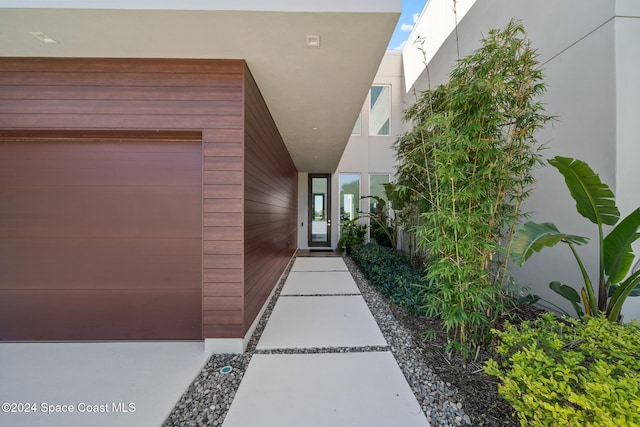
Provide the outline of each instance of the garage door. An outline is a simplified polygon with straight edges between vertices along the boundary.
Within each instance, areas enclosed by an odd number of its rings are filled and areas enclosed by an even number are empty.
[[[92,134],[46,134],[0,138],[0,340],[46,340],[201,339],[201,264],[202,244],[201,143],[190,135]]]

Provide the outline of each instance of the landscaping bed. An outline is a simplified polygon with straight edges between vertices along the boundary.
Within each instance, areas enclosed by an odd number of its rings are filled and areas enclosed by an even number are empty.
[[[447,354],[444,350],[447,344],[447,337],[440,320],[408,313],[406,308],[391,302],[390,298],[379,295],[388,305],[390,311],[407,335],[411,337],[414,347],[413,355],[421,358],[421,362],[412,364],[427,366],[445,385],[452,394],[453,399],[460,403],[464,412],[469,418],[473,426],[497,427],[502,426],[518,426],[519,424],[514,414],[514,410],[498,393],[498,380],[484,373],[482,364],[490,358],[497,356],[493,353],[480,352],[476,361],[465,362],[458,353]],[[368,287],[379,293],[376,287],[370,284],[351,257],[344,257],[345,261],[362,293]],[[521,320],[534,319],[540,311],[530,306],[522,306],[512,312],[512,322],[516,323]],[[436,332],[428,341],[423,338],[424,331]],[[440,425],[439,420],[429,417],[432,427]],[[397,361],[402,365],[402,360],[395,353]],[[413,388],[412,380],[405,374]],[[368,304],[372,298],[365,298]],[[411,309],[415,311],[415,306],[411,305]]]

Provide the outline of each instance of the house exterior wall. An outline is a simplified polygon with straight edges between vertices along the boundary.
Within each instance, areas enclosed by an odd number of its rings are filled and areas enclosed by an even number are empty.
[[[400,52],[387,51],[380,65],[372,84],[391,87],[391,116],[390,135],[386,136],[369,135],[370,109],[369,95],[365,100],[361,113],[361,130],[359,134],[353,134],[350,138],[337,168],[333,176],[332,192],[333,213],[332,224],[340,225],[339,209],[340,205],[340,198],[339,178],[341,173],[355,173],[360,174],[360,196],[366,196],[370,194],[370,174],[390,175],[392,181],[396,166],[395,155],[392,146],[394,142],[403,131],[402,118],[404,90],[402,84],[402,57]],[[360,199],[359,204],[359,209],[364,212],[370,212],[370,199]],[[332,229],[332,242],[337,243],[339,237],[340,227],[335,225]]]
[[[617,204],[622,214],[626,215],[640,206],[640,169],[637,164],[640,157],[640,140],[637,129],[637,122],[640,115],[640,106],[637,101],[640,97],[640,84],[637,71],[640,66],[640,46],[637,41],[640,40],[640,3],[632,1],[617,1],[616,6],[615,31],[615,72],[616,90],[615,97],[616,101],[615,108],[616,113],[615,156],[616,165],[615,176]],[[623,315],[627,318],[640,319],[640,301],[636,298],[630,298],[623,308]],[[634,245],[634,252],[637,257],[640,253],[640,242],[636,241]]]
[[[248,332],[297,248],[297,236],[296,232],[298,179],[297,171],[257,86],[249,70],[245,66],[245,130],[244,235],[244,317],[243,336]]]
[[[295,248],[295,205],[295,169],[244,60],[119,59],[67,58],[0,58],[0,129],[152,132],[186,132],[201,135],[202,169],[202,257],[201,262],[202,338],[243,338],[253,320]]]
[[[431,49],[435,52],[429,62],[431,87],[445,82],[457,58],[457,48],[462,57],[480,46],[480,39],[492,28],[502,28],[512,19],[521,20],[533,47],[537,49],[548,89],[543,98],[546,113],[557,117],[557,121],[536,134],[538,141],[545,144],[544,159],[559,155],[578,158],[587,162],[614,191],[623,216],[640,204],[637,194],[638,173],[631,163],[638,152],[632,123],[638,112],[636,104],[638,84],[634,71],[638,61],[637,37],[640,31],[637,6],[629,2],[577,1],[476,0],[459,23],[457,34],[451,33],[440,46]],[[536,170],[537,185],[524,210],[532,213],[532,220],[554,222],[561,230],[598,240],[595,226],[577,214],[561,175],[550,166]],[[547,288],[552,279],[571,284],[583,283],[576,264],[568,248],[558,245],[533,256],[522,268],[513,268],[511,273],[520,285],[531,287],[533,292],[573,313],[569,304]],[[596,243],[579,248],[591,276],[597,273],[598,258]],[[413,40],[429,30],[420,26],[420,22],[429,21],[422,16],[403,52],[405,57],[423,55],[411,46]],[[416,81],[406,81],[408,88],[423,90],[428,87],[427,76],[424,67]],[[638,317],[640,301],[631,298],[624,312],[629,317]],[[412,95],[409,89],[405,99],[409,103]],[[624,8],[626,17],[616,14]],[[430,0],[429,6],[436,2],[441,0]]]

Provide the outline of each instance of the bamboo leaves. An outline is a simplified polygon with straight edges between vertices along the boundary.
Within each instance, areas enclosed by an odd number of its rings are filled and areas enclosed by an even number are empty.
[[[411,221],[404,224],[416,234],[419,246],[432,260],[425,273],[427,279],[439,290],[425,299],[425,307],[430,315],[441,317],[449,332],[452,347],[467,354],[485,342],[492,323],[502,308],[502,286],[504,282],[509,251],[504,251],[502,244],[510,241],[515,225],[521,217],[520,206],[528,195],[533,179],[531,169],[540,164],[539,145],[532,135],[552,118],[543,114],[543,106],[537,99],[545,90],[535,51],[531,48],[520,23],[512,22],[504,29],[490,31],[481,48],[460,60],[451,73],[449,82],[420,94],[415,104],[405,111],[405,120],[413,124],[413,129],[397,139],[395,147],[399,164],[394,192],[401,199]]]

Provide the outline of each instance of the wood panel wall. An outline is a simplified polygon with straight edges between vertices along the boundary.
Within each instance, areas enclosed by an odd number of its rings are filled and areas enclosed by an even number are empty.
[[[245,263],[243,221],[245,202],[242,189],[244,184],[244,118],[243,96],[245,63],[241,60],[114,59],[72,58],[0,58],[0,129],[20,129],[89,130],[200,131],[203,143],[203,337],[242,337],[245,330],[243,271]]]
[[[243,60],[117,59],[70,58],[0,58],[0,129],[19,130],[123,131],[198,131],[202,134],[203,178],[202,336],[206,338],[237,338],[245,335],[296,249],[297,172],[257,85]]]
[[[297,247],[297,170],[286,148],[257,85],[248,68],[245,68],[245,196],[244,200],[245,214],[245,224],[244,265],[245,275],[244,298],[244,330],[248,330],[264,304]]]

